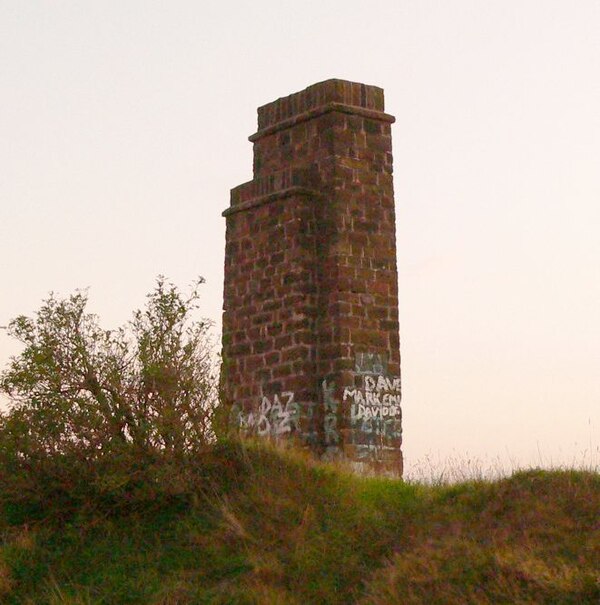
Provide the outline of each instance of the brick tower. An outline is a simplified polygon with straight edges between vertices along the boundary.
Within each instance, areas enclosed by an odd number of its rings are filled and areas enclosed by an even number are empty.
[[[360,471],[402,474],[399,339],[394,199],[392,177],[391,126],[395,119],[384,112],[384,91],[378,87],[332,79],[258,108],[258,131],[248,138],[254,145],[254,179],[231,190],[231,204],[227,210],[223,331],[223,396],[231,411],[232,422],[245,433],[297,439],[325,458],[345,457]]]

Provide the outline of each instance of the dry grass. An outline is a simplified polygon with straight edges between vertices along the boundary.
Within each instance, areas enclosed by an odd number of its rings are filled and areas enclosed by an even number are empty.
[[[8,596],[12,592],[14,583],[12,577],[11,571],[8,565],[4,561],[0,561],[0,598]]]
[[[67,527],[41,527],[37,535],[11,528],[0,552],[0,585],[5,603],[69,604],[132,603],[159,605],[201,604],[297,605],[488,604],[598,605],[600,601],[600,475],[581,471],[528,471],[492,481],[480,477],[451,485],[448,474],[423,484],[354,476],[343,467],[319,464],[301,452],[258,444],[225,448],[210,464],[211,485],[190,505],[136,511],[132,516],[101,519],[73,519]]]

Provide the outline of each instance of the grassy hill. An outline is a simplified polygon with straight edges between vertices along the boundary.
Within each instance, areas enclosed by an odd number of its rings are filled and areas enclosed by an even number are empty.
[[[334,467],[319,464],[294,451],[282,451],[263,445],[222,444],[212,449],[197,464],[198,485],[193,492],[132,502],[130,506],[105,503],[56,513],[56,503],[47,502],[47,510],[5,506],[0,523],[3,541],[0,550],[0,602],[10,604],[148,604],[152,605],[199,604],[404,604],[600,604],[600,475],[581,471],[526,471],[503,480],[470,482],[448,486],[427,486],[386,479],[358,477]]]

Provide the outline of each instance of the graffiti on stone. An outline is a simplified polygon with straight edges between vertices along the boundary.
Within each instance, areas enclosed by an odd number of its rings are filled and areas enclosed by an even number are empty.
[[[335,381],[321,380],[322,404],[313,401],[300,403],[295,400],[295,392],[287,391],[269,396],[263,396],[250,412],[233,405],[232,412],[232,421],[242,434],[276,438],[295,434],[305,445],[324,446],[323,458],[334,459],[340,455],[341,440],[340,413],[344,416],[348,444],[353,446],[357,460],[384,460],[395,451],[399,451],[402,432],[401,427],[401,379],[396,377],[366,372],[358,375],[356,384],[337,390]]]
[[[382,375],[387,373],[387,359],[385,355],[380,353],[364,352],[358,352],[355,356],[355,372],[359,374],[371,374]]]
[[[350,402],[350,421],[354,442],[359,448],[371,450],[395,449],[400,446],[394,443],[401,437],[401,383],[400,378],[381,375],[364,375],[362,387],[345,387],[343,395],[343,402]]]
[[[300,412],[300,407],[294,400],[294,392],[283,392],[279,395],[275,394],[271,397],[263,396],[257,410],[245,413],[236,406],[232,408],[233,421],[243,434],[256,434],[260,436],[267,436],[278,437],[297,431]]]
[[[322,385],[324,408],[324,434],[325,444],[327,447],[339,444],[338,421],[338,410],[339,402],[335,397],[335,383],[329,383],[323,379]]]
[[[351,400],[351,422],[362,420],[367,421],[374,419],[394,418],[400,415],[401,387],[400,378],[389,378],[381,375],[376,377],[365,376],[363,388],[355,387],[345,387],[343,397],[343,401]]]
[[[304,420],[304,425],[306,428],[300,436],[303,443],[309,446],[318,447],[319,443],[318,421],[318,417],[316,410],[318,404],[314,401],[310,401],[302,404],[301,406],[303,411],[302,416]]]

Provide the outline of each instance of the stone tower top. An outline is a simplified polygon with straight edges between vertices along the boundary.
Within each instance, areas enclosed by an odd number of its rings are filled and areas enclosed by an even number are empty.
[[[380,113],[384,111],[384,94],[383,89],[373,86],[336,79],[331,79],[313,85],[301,91],[279,99],[258,108],[258,132],[248,138],[253,142],[261,137],[331,111],[341,111],[345,113],[356,113],[368,116],[373,112]],[[393,116],[377,116],[389,122],[394,122]]]

